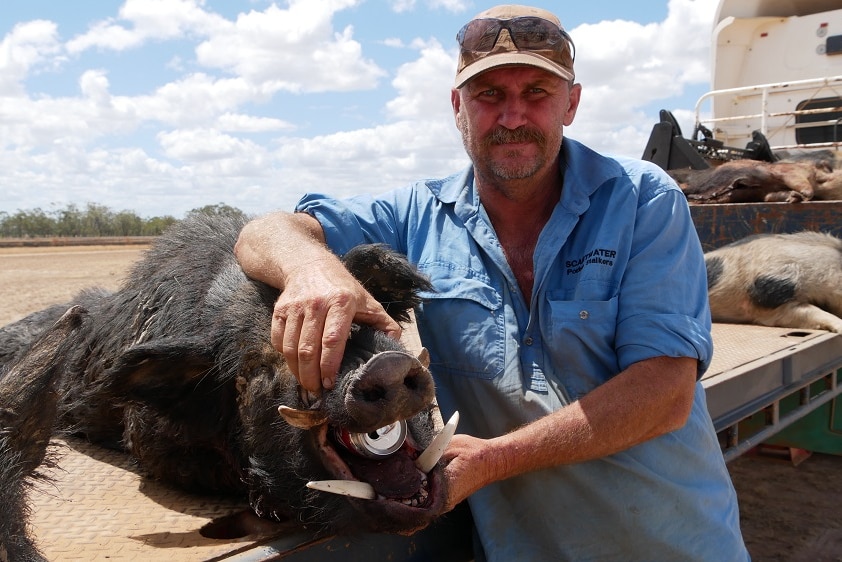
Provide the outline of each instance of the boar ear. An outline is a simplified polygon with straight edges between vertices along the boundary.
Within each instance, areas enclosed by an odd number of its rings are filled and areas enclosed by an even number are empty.
[[[219,386],[219,381],[212,377],[213,361],[211,351],[206,344],[196,338],[158,340],[134,346],[121,354],[104,376],[108,391],[116,396],[142,402],[156,408],[166,410],[175,403],[182,401],[198,389],[199,385],[204,381],[208,387]]]
[[[383,305],[387,313],[398,322],[408,322],[410,319],[408,311],[421,303],[420,292],[433,290],[429,280],[418,272],[414,266],[401,254],[392,250],[384,244],[365,244],[351,249],[343,258],[344,265],[360,282],[371,295]]]

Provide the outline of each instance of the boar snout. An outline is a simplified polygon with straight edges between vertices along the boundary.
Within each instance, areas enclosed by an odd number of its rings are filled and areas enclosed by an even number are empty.
[[[431,375],[418,359],[406,352],[389,350],[375,355],[352,376],[345,389],[344,402],[348,415],[353,422],[347,428],[352,431],[368,432],[399,420],[406,419],[426,408],[434,400],[434,385]]]

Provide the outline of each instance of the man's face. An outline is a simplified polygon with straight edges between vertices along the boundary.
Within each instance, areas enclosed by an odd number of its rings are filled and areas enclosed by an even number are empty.
[[[561,78],[543,70],[526,66],[514,66],[494,69],[478,75],[459,90],[452,91],[452,102],[458,128],[462,134],[465,147],[478,172],[490,179],[503,180],[526,179],[554,164],[560,148],[563,127],[572,123],[579,100],[580,86],[570,84]]]

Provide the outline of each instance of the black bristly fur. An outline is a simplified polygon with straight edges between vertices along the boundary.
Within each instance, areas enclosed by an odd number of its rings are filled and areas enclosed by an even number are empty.
[[[32,341],[71,304],[83,304],[90,316],[70,338],[61,358],[63,372],[58,389],[58,424],[62,432],[77,433],[101,445],[128,450],[150,476],[190,489],[245,495],[259,515],[279,519],[289,517],[332,533],[356,530],[402,531],[424,525],[437,513],[419,514],[417,521],[401,520],[379,511],[373,502],[361,508],[346,499],[305,489],[305,482],[329,476],[318,457],[312,432],[297,429],[283,422],[276,411],[280,404],[304,409],[299,388],[282,355],[270,345],[271,315],[279,291],[245,276],[232,251],[244,219],[196,214],[181,221],[160,237],[129,273],[123,285],[113,293],[97,289],[82,292],[72,303],[38,312],[0,330],[0,364],[28,355]],[[405,259],[384,246],[369,246],[353,250],[345,258],[347,267],[399,322],[407,319],[407,310],[418,303],[418,292],[431,286]],[[427,412],[405,412],[420,446],[430,441],[430,422]],[[385,339],[350,339],[348,349],[370,346],[359,355],[372,356],[383,349]],[[341,408],[342,401],[323,400],[324,407]],[[330,420],[342,419],[343,412],[327,411]]]

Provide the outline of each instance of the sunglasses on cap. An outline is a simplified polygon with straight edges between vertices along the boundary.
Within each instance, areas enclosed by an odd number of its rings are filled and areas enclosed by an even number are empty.
[[[521,16],[509,19],[484,18],[471,20],[457,33],[457,40],[463,52],[482,53],[487,53],[492,51],[503,29],[507,30],[514,44],[518,50],[532,51],[556,51],[560,53],[569,48],[571,60],[575,60],[575,47],[572,40],[568,34],[556,24],[543,18],[532,16]]]

